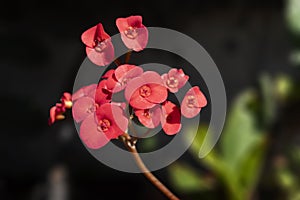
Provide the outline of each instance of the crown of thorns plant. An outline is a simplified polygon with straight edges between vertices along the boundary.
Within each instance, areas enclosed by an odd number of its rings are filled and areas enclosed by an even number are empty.
[[[144,71],[141,67],[128,63],[120,64],[114,69],[108,70],[101,78],[98,84],[93,84],[82,87],[72,95],[66,92],[62,95],[61,102],[50,108],[50,113],[49,124],[53,124],[54,122],[65,118],[64,114],[66,110],[72,108],[73,119],[80,124],[80,138],[88,148],[95,149],[100,148],[106,144],[112,139],[116,139],[129,131],[128,126],[134,117],[145,127],[151,129],[161,126],[164,132],[168,135],[173,135],[178,133],[182,126],[180,121],[181,115],[187,118],[192,118],[199,114],[201,109],[206,106],[207,101],[204,95],[198,86],[190,88],[179,106],[168,99],[169,93],[176,93],[184,86],[189,79],[189,76],[185,74],[183,69],[173,68],[167,73],[163,74],[159,74],[154,71]],[[114,55],[114,47],[110,37],[104,30],[103,25],[100,23],[95,26],[91,27],[82,34],[81,38],[86,47],[86,53],[91,62],[101,67],[111,64],[115,60]],[[118,18],[115,23],[121,35],[121,39],[127,48],[133,51],[138,52],[146,48],[148,40],[148,30],[142,23],[142,16],[131,16],[126,18]],[[123,98],[119,98],[117,102],[113,100],[112,96],[117,93],[121,93]],[[130,112],[124,112],[127,108]]]

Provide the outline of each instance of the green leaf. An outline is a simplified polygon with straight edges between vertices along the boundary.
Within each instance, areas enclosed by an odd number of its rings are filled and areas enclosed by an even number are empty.
[[[262,110],[262,125],[266,127],[270,126],[273,122],[277,113],[276,114],[277,108],[276,110],[277,105],[276,98],[275,92],[276,94],[276,83],[271,78],[268,74],[262,74],[259,81],[260,81],[260,84],[262,96],[262,104],[261,102]]]
[[[286,12],[286,17],[288,26],[292,32],[292,33],[296,35],[300,35],[300,22],[299,24],[300,18],[300,1],[298,0],[289,0],[287,1]]]
[[[205,158],[201,159],[199,159],[198,154],[199,156],[199,151],[203,143],[205,136],[210,133],[207,132],[208,128],[207,124],[202,124],[198,129],[197,134],[189,150],[196,159],[202,164],[203,164],[211,170],[224,184],[228,190],[230,194],[232,200],[239,199],[240,193],[239,189],[235,187],[238,185],[237,180],[237,178],[230,169],[228,165],[229,164],[223,161],[223,160],[217,152],[213,149]],[[193,134],[192,131],[187,131],[186,136],[187,141],[189,141]]]
[[[232,171],[239,170],[239,166],[242,160],[249,155],[253,147],[262,139],[262,135],[259,129],[255,118],[255,114],[251,108],[251,104],[255,103],[256,97],[255,92],[248,90],[240,95],[235,101],[231,110],[228,116],[224,130],[221,136],[220,146],[221,150],[222,158],[230,167]]]
[[[267,146],[265,141],[263,139],[261,142],[257,143],[248,156],[244,158],[241,164],[241,166],[238,174],[239,180],[241,187],[243,187],[243,191],[245,192],[244,196],[250,196],[251,192],[253,192],[253,190],[257,182],[260,175],[261,169]]]
[[[138,144],[140,149],[143,151],[141,152],[147,152],[154,151],[157,147],[158,142],[158,138],[156,137],[151,137],[147,138],[144,138],[139,141],[140,144]]]
[[[169,175],[171,182],[176,189],[183,192],[187,193],[198,192],[203,190],[207,190],[212,188],[213,184],[212,180],[208,177],[205,177],[195,170],[195,169],[188,165],[181,163],[178,162],[173,164],[168,168]]]

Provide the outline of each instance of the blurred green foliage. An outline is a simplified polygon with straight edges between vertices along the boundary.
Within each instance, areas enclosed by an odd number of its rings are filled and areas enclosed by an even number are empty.
[[[287,0],[286,3],[286,13],[285,11],[286,21],[287,27],[291,35],[291,39],[294,45],[294,49],[295,48],[291,53],[290,58],[291,63],[297,66],[299,66],[300,64],[300,22],[299,24],[300,18],[300,1],[298,0]]]
[[[295,86],[291,79],[286,76],[281,74],[274,78],[264,73],[259,80],[259,86],[257,90],[251,89],[246,90],[239,95],[232,104],[227,117],[224,129],[217,145],[205,158],[199,159],[198,154],[206,135],[212,134],[207,132],[208,127],[204,124],[200,125],[195,139],[190,148],[190,152],[198,163],[204,170],[196,170],[196,168],[182,162],[178,162],[172,165],[169,169],[170,180],[176,189],[185,193],[193,193],[202,192],[206,190],[214,191],[221,187],[226,194],[226,199],[235,200],[241,200],[254,199],[256,189],[260,180],[262,171],[266,161],[266,155],[268,151],[270,138],[270,133],[278,115],[279,107],[294,96],[293,89]],[[281,188],[287,192],[286,199],[291,200],[297,200],[299,197],[299,184],[297,181],[297,176],[287,168],[284,170],[275,168],[274,171],[277,183]],[[294,150],[293,157],[298,158],[300,154],[296,154]],[[191,133],[187,132],[187,139]]]
[[[197,162],[197,164],[187,164],[182,161],[175,162],[168,170],[171,182],[174,188],[183,193],[192,195],[197,194],[197,197],[192,199],[215,199],[244,200],[257,199],[300,200],[300,150],[299,141],[295,142],[291,140],[285,131],[283,138],[274,138],[274,132],[278,132],[278,125],[289,122],[282,113],[284,108],[295,105],[299,105],[300,99],[300,84],[287,75],[281,74],[273,77],[265,73],[260,77],[257,89],[248,89],[242,92],[231,105],[226,120],[224,129],[216,147],[204,159],[199,159],[198,154],[206,135],[211,133],[207,132],[208,128],[206,124],[201,124],[195,139],[189,150],[191,154]],[[285,14],[287,27],[291,36],[290,38],[294,46],[290,56],[291,64],[300,66],[300,0],[287,0]],[[210,191],[211,193],[226,194],[225,196],[212,196],[205,198],[204,191]],[[271,191],[275,194],[267,194],[261,198],[258,193],[264,191],[264,187],[269,188],[265,191]],[[279,155],[273,152],[280,146]],[[186,133],[188,138],[193,133]],[[281,141],[273,142],[277,139],[284,139]],[[289,117],[293,120],[293,116]],[[287,128],[290,128],[288,123]]]

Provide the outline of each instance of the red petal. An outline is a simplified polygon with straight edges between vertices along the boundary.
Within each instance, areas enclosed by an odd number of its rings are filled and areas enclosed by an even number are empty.
[[[165,86],[157,84],[146,84],[151,88],[151,92],[150,96],[144,98],[148,101],[152,103],[160,103],[164,102],[167,98],[168,94],[167,88]]]
[[[101,41],[105,40],[110,38],[110,36],[105,32],[102,24],[100,22],[98,25],[97,23],[96,30],[94,40]]]
[[[192,118],[198,115],[201,110],[201,108],[193,107],[192,108],[187,106],[188,105],[181,105],[181,112],[184,117],[188,118]]]
[[[111,101],[112,93],[109,91],[108,91],[106,86],[107,80],[101,80],[98,85],[95,93],[95,102],[100,105],[106,103],[107,103]]]
[[[140,16],[130,16],[126,18],[117,18],[116,21],[116,25],[120,32],[122,32],[126,30],[129,26],[137,28],[140,28],[142,25],[142,17]]]
[[[142,16],[130,16],[126,18],[127,20],[127,22],[129,26],[139,28],[143,26],[142,23]]]
[[[181,116],[179,108],[176,105],[169,101],[167,101],[163,104],[162,109],[162,116],[161,121],[164,132],[168,135],[173,135],[179,132],[181,128],[181,122],[180,124],[181,118]]]
[[[134,39],[130,38],[127,37],[124,32],[121,32],[121,38],[123,42],[128,49],[132,49],[134,51],[138,52],[146,48],[148,41],[148,30],[146,27],[142,26],[141,28],[137,28],[136,31],[137,31],[137,35]]]
[[[84,44],[88,47],[93,48],[95,44],[95,39],[98,39],[96,40],[101,41],[110,38],[110,36],[105,32],[101,23],[100,23],[95,26],[92,27],[87,30],[81,35],[81,39]]]
[[[116,21],[116,25],[119,30],[119,32],[121,32],[125,31],[128,27],[128,23],[126,18],[117,18]]]
[[[127,130],[128,124],[128,120],[124,115],[123,111],[121,107],[113,104],[107,103],[106,103],[102,105],[96,110],[96,114],[98,121],[104,119],[110,120],[111,126],[107,132],[105,134],[110,138],[116,138],[120,135],[121,135]]]
[[[85,119],[86,118],[90,115],[94,113],[96,108],[95,107],[95,103],[94,99],[93,99],[89,97],[82,97],[75,102],[73,106],[72,112],[74,120],[78,123]]]
[[[66,92],[64,92],[62,98],[62,100],[69,101],[71,101],[72,97],[72,95],[70,93]]]
[[[106,40],[106,45],[107,45],[103,51],[99,52],[92,48],[87,47],[86,50],[87,55],[90,60],[95,64],[99,66],[104,66],[110,64],[114,59],[114,48],[111,42],[112,41]]]
[[[118,81],[121,81],[119,80],[123,78],[122,77],[126,75],[128,71],[129,71],[135,67],[137,66],[134,65],[124,64],[119,66],[118,66],[115,71],[115,76]]]
[[[49,121],[49,125],[51,125],[55,122],[56,116],[56,106],[54,106],[50,108],[50,114]]]
[[[205,96],[204,95],[200,90],[198,86],[196,86],[192,87],[187,93],[186,96],[188,95],[192,95],[196,97],[197,101],[196,100],[197,104],[196,107],[200,107],[201,108],[206,106],[207,105],[207,101]]]
[[[106,83],[107,89],[113,93],[115,93],[120,91],[124,88],[122,88],[120,83],[113,77],[115,76],[108,78]]]
[[[88,86],[87,86],[84,88],[83,88],[85,96],[89,97],[93,99],[95,99],[95,91],[96,93],[97,84],[92,84]]]
[[[139,76],[143,73],[143,69],[139,67],[134,65],[124,64],[125,65],[121,65],[116,69],[115,74],[116,79],[120,82],[122,82],[124,78],[128,79],[129,78],[133,78]]]
[[[144,79],[140,77],[137,77],[132,79],[127,83],[127,87],[125,89],[125,94],[124,92],[125,97],[128,102],[130,101],[131,97],[136,90],[140,87],[145,84]]]
[[[147,84],[154,83],[163,85],[163,81],[161,77],[157,72],[151,71],[147,71],[145,72],[141,75],[141,76],[145,83]]]
[[[95,34],[97,27],[98,26],[93,26],[93,27],[87,30],[81,35],[81,39],[84,44],[88,47],[93,48],[94,44],[95,44],[94,40]]]
[[[181,104],[181,114],[187,118],[192,118],[199,114],[201,108],[207,105],[207,101],[204,95],[200,90],[198,86],[194,86],[187,92]],[[195,106],[190,105],[189,107],[189,97],[192,96],[195,98],[194,105]]]
[[[157,127],[160,123],[161,114],[161,110],[159,106],[158,105],[154,107],[149,109],[143,110],[135,110],[135,114],[138,118],[141,123],[142,124],[146,127],[149,128],[153,128]]]
[[[92,149],[97,149],[102,147],[108,143],[110,139],[106,137],[104,133],[100,131],[98,130],[100,130],[97,125],[94,115],[90,115],[83,121],[80,127],[80,134],[79,134],[82,141],[86,146]]]
[[[173,76],[177,75],[178,71],[178,70],[179,69],[173,68],[169,70],[168,75],[169,77],[173,77]]]
[[[97,85],[98,84],[90,84],[92,85],[85,86],[76,91],[72,96],[72,101],[75,101],[80,98],[86,96],[93,98],[95,97],[95,93]]]
[[[101,77],[105,79],[113,77],[113,75],[115,71],[116,70],[112,69],[108,71]]]

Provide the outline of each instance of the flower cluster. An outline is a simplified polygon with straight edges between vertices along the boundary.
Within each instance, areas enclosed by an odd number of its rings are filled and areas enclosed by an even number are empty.
[[[89,59],[95,64],[99,66],[104,66],[110,64],[114,59],[114,48],[110,37],[104,30],[103,25],[100,23],[84,32],[81,37],[82,41],[86,46],[86,52]],[[121,35],[122,40],[128,49],[138,52],[144,49],[148,42],[148,31],[146,27],[142,23],[142,16],[131,16],[126,18],[118,18],[116,21],[116,25]]]
[[[60,103],[56,103],[56,105],[50,108],[50,113],[49,122],[48,120],[49,125],[52,125],[55,121],[64,119],[65,118],[64,114],[66,111],[66,109],[70,109],[72,106],[72,98],[70,93],[64,92],[63,95],[60,100],[61,101]]]
[[[105,145],[109,140],[114,139],[127,132],[128,122],[133,118],[137,118],[141,124],[150,129],[160,126],[167,135],[173,135],[179,132],[181,128],[181,115],[187,118],[195,117],[207,103],[206,98],[197,86],[192,87],[186,94],[181,103],[180,107],[174,103],[168,100],[169,91],[173,93],[179,90],[187,81],[189,77],[185,75],[182,69],[173,68],[168,73],[160,75],[153,71],[144,71],[141,67],[127,64],[123,64],[114,69],[107,71],[102,77],[99,83],[86,86],[78,90],[73,96],[73,115],[74,119],[77,123],[81,123],[80,128],[80,136],[82,140],[89,148],[96,149]],[[113,96],[118,93],[125,98],[119,98],[117,102],[113,100]]]
[[[181,117],[192,118],[199,114],[201,108],[206,107],[207,101],[205,97],[197,85],[188,90],[181,103],[180,106],[167,99],[170,93],[177,93],[187,82],[189,78],[182,69],[172,68],[168,73],[160,74],[154,71],[144,71],[141,67],[131,64],[126,63],[117,66],[116,68],[106,71],[97,84],[92,84],[81,88],[72,95],[72,101],[73,105],[72,112],[74,120],[80,124],[80,137],[87,147],[93,149],[97,149],[108,143],[111,139],[115,139],[127,132],[130,124],[130,120],[136,119],[144,126],[150,129],[161,126],[163,131],[168,135],[173,135],[177,133],[181,130]],[[85,45],[88,58],[97,65],[102,66],[110,64],[114,58],[114,48],[109,35],[104,30],[102,24],[99,24],[82,33],[82,40]],[[116,24],[121,34],[121,38],[124,43],[130,50],[138,52],[142,50],[146,47],[148,40],[148,30],[142,23],[142,16],[132,16],[127,18],[117,18]],[[50,119],[55,119],[59,118],[65,110],[60,110],[61,106],[55,106],[55,111],[50,111]],[[117,100],[112,97],[119,96]]]

